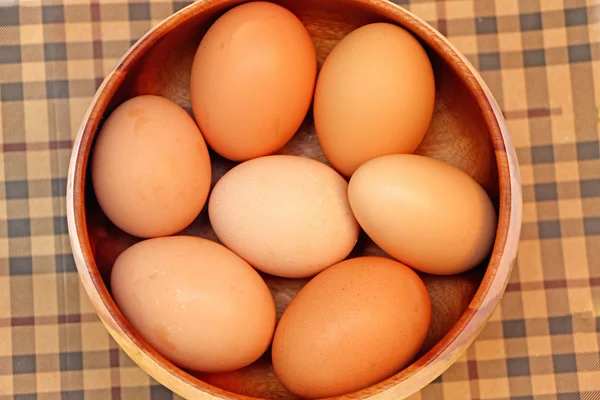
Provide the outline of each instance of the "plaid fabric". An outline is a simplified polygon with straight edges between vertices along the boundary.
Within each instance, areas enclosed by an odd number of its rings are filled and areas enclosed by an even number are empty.
[[[408,0],[398,1],[445,33],[481,72],[504,111],[519,155],[524,193],[524,222],[518,262],[501,305],[475,344],[444,374],[413,399],[600,399],[600,155],[598,122],[600,115],[600,0]],[[79,282],[69,247],[65,214],[65,180],[71,144],[88,105],[102,78],[137,38],[187,2],[164,0],[43,0],[0,0],[0,399],[171,399],[171,393],[151,379],[119,350],[97,318]]]

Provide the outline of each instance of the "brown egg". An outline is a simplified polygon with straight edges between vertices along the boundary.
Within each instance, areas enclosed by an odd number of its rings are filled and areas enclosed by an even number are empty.
[[[120,310],[128,321],[147,342],[166,358],[182,368],[206,372],[217,372],[230,371],[249,365],[260,357],[267,349],[270,343],[275,325],[275,307],[268,288],[257,272],[239,257],[221,245],[205,239],[186,236],[177,236],[146,240],[131,247],[121,254],[115,263],[111,277],[112,294]]]
[[[93,186],[98,201],[103,211],[116,226],[129,234],[143,238],[170,235],[182,230],[193,221],[203,208],[208,195],[211,179],[211,166],[208,151],[202,135],[191,117],[180,107],[172,101],[156,96],[145,95],[133,98],[123,103],[112,112],[102,127],[93,151],[91,165]]]
[[[236,7],[227,12],[214,23],[201,41],[193,62],[191,78],[191,97],[194,114],[210,146],[221,155],[232,160],[241,161],[273,153],[283,146],[293,135],[300,126],[310,106],[316,78],[316,55],[310,36],[299,19],[283,7],[267,2],[251,2]]]
[[[463,272],[478,265],[491,251],[496,231],[496,214],[491,201],[480,185],[458,168],[434,159],[416,155],[399,154],[379,157],[364,164],[354,173],[349,185],[349,198],[352,209],[360,225],[376,244],[393,257],[422,272],[445,275]]]
[[[359,228],[348,203],[347,190],[348,184],[336,171],[322,163],[311,159],[296,156],[276,155],[251,160],[234,167],[217,182],[209,200],[209,217],[215,232],[221,242],[256,268],[266,273],[282,277],[295,278],[311,276],[342,260],[350,253],[358,238]]]
[[[281,383],[292,393],[303,398],[321,398],[345,394],[365,388],[391,376],[410,363],[418,352],[428,332],[431,315],[430,299],[424,284],[415,272],[406,266],[393,260],[379,257],[359,257],[342,262],[329,268],[312,279],[294,298],[284,313],[277,327],[273,341],[272,354],[274,370]]]
[[[358,28],[340,41],[327,58],[319,74],[315,92],[314,107],[315,126],[323,151],[333,166],[342,174],[349,177],[363,163],[378,156],[397,153],[411,153],[416,149],[426,133],[433,112],[435,96],[435,86],[433,70],[427,54],[419,42],[408,32],[402,28],[388,23],[375,23]]]

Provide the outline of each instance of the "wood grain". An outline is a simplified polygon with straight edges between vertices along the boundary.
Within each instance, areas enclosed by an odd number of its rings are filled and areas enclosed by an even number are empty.
[[[473,298],[479,286],[485,270],[486,264],[461,274],[450,276],[431,275],[422,273],[420,275],[426,285],[432,304],[432,317],[430,329],[421,349],[419,356],[424,355],[443,339],[446,334],[450,331],[467,309]]]
[[[262,398],[276,400],[294,400],[299,398],[289,392],[280,382],[275,374],[272,363],[269,356],[266,356],[249,366],[236,371],[216,374],[210,374],[196,373],[195,376],[210,384],[224,389],[234,393],[257,398]]]
[[[481,113],[472,113],[477,106],[476,97],[463,85],[457,84],[459,77],[449,68],[444,68],[439,58],[431,57],[433,61],[436,81],[436,100],[434,108],[434,114],[427,133],[415,153],[441,160],[461,169],[473,178],[495,199],[498,193],[497,170],[490,136],[481,133],[487,131],[486,122]]]
[[[425,277],[434,303],[434,323],[423,355],[407,368],[381,383],[338,399],[399,399],[413,394],[438,376],[455,361],[477,336],[495,309],[506,286],[516,254],[521,222],[521,189],[515,152],[501,112],[481,78],[449,42],[424,22],[392,3],[382,0],[282,0],[277,2],[292,10],[304,22],[315,44],[319,66],[338,41],[353,29],[370,22],[385,21],[396,23],[412,31],[426,47],[435,69],[437,92],[435,113],[427,135],[418,152],[456,165],[482,184],[495,200],[499,211],[499,221],[495,245],[488,264],[473,272],[454,277]],[[87,167],[96,134],[106,117],[116,106],[132,96],[143,94],[157,94],[173,100],[190,111],[189,78],[192,57],[201,37],[213,21],[226,10],[243,1],[237,0],[205,0],[188,6],[157,26],[132,47],[101,85],[88,110],[76,139],[70,164],[67,189],[67,211],[69,232],[74,256],[83,285],[105,326],[122,348],[150,375],[183,397],[197,399],[290,398],[273,374],[267,354],[258,362],[240,371],[217,376],[193,375],[172,365],[141,339],[122,316],[111,297],[107,282],[114,259],[126,248],[138,240],[120,231],[109,222],[98,206],[90,187]],[[319,146],[310,111],[300,130],[279,153],[301,155],[327,162]],[[276,300],[279,315],[305,282],[264,276]],[[204,211],[185,232],[217,240]],[[213,184],[234,164],[211,153],[213,164]],[[364,234],[352,255],[371,254],[384,255]]]

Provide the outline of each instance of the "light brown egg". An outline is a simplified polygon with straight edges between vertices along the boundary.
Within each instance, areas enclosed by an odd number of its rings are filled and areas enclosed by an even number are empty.
[[[364,163],[352,177],[349,186],[349,198],[352,209],[360,225],[373,241],[391,256],[412,267],[426,273],[445,275],[463,272],[478,265],[491,251],[496,232],[496,214],[491,201],[480,185],[459,169],[443,162],[422,156],[402,154],[383,156]]]
[[[297,278],[311,276],[342,260],[350,253],[358,238],[359,227],[350,209],[347,194],[348,183],[331,168],[315,160],[296,156],[276,155],[251,160],[234,167],[217,182],[209,200],[209,217],[215,232],[221,242],[256,268],[264,272],[281,277]]]
[[[427,54],[419,42],[405,29],[386,23],[375,23],[358,28],[340,41],[327,58],[319,74],[315,92],[314,107],[315,126],[319,141],[327,158],[338,171],[348,177],[363,163],[378,156],[397,153],[412,153],[418,146],[426,132],[432,116],[435,98],[435,86],[433,70]]]
[[[275,373],[283,385],[292,393],[303,398],[321,398],[345,394],[365,388],[391,376],[409,364],[417,354],[428,332],[431,315],[431,304],[425,285],[413,270],[394,260],[378,257],[360,257],[344,261],[329,268],[312,279],[294,298],[284,313],[277,327],[273,341],[272,356]]]
[[[299,128],[310,106],[315,85],[317,64],[314,46],[307,31],[299,19],[285,8],[269,2],[251,2],[236,7],[227,12],[214,23],[201,41],[193,62],[191,78],[191,98],[194,115],[210,146],[222,156],[235,161],[241,161],[273,153],[283,146]]]
[[[145,240],[131,247],[121,254],[115,263],[111,277],[112,294],[120,310],[129,322],[145,340],[167,359],[185,369],[207,372],[231,371],[249,365],[260,357],[268,349],[275,325],[275,307],[269,289],[256,271],[240,258],[221,245],[205,239],[186,236],[175,236]]]
[[[196,218],[206,202],[211,182],[211,166],[207,147],[199,130],[191,117],[180,107],[172,101],[156,96],[145,95],[133,98],[118,106],[109,116],[99,133],[92,155],[91,167],[93,187],[98,201],[103,211],[116,226],[129,234],[143,238],[170,235],[182,230]]]

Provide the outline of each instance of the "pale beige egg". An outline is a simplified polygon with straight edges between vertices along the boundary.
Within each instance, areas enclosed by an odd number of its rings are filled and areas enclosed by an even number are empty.
[[[209,200],[209,217],[215,232],[222,243],[259,270],[276,276],[296,278],[311,276],[344,259],[350,253],[358,238],[359,228],[349,206],[347,192],[348,184],[336,171],[322,163],[311,159],[296,156],[276,155],[251,160],[234,167],[217,182]]]

